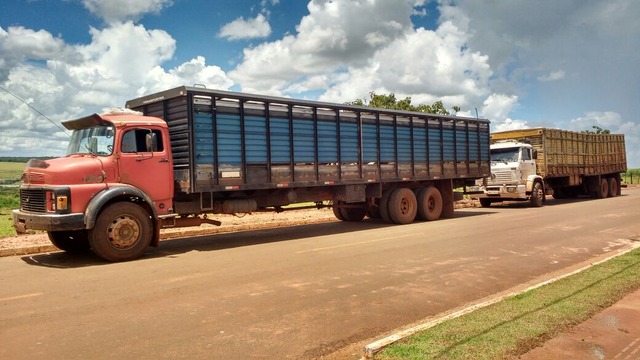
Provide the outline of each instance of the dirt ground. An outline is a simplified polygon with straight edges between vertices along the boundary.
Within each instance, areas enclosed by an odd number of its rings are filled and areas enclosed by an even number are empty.
[[[161,240],[191,236],[239,231],[253,230],[277,227],[338,221],[335,217],[331,208],[311,209],[288,210],[281,213],[269,212],[262,212],[239,215],[215,215],[211,218],[222,221],[222,225],[218,227],[206,224],[199,227],[168,229],[161,230]],[[50,246],[51,244],[46,233],[42,232],[4,237],[0,238],[0,253],[6,250]],[[474,200],[462,200],[455,203],[456,208],[476,207],[480,204]]]

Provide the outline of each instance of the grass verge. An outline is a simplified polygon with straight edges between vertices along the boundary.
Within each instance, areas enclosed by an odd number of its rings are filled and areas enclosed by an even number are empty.
[[[375,356],[375,360],[398,359],[503,359],[523,354],[545,342],[569,327],[579,324],[605,308],[613,304],[629,293],[640,288],[640,248],[628,253],[592,267],[584,271],[558,281],[513,297],[488,307],[438,325],[430,329],[407,338],[386,348]]]

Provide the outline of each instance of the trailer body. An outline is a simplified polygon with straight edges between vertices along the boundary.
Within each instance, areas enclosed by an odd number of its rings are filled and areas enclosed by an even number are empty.
[[[509,200],[530,200],[534,206],[541,206],[545,195],[552,195],[556,198],[566,198],[587,195],[597,198],[620,195],[621,173],[627,170],[624,134],[605,134],[583,133],[564,130],[544,128],[535,128],[492,133],[491,137],[492,169],[491,177],[484,179],[481,185],[482,193],[479,197],[484,206],[488,206],[492,203]]]
[[[180,87],[128,101],[126,107],[137,112],[99,115],[63,122],[85,146],[76,147],[66,158],[28,164],[21,193],[21,209],[14,211],[14,225],[23,231],[28,228],[48,230],[53,243],[72,251],[74,244],[87,242],[98,255],[108,260],[126,260],[139,256],[141,251],[126,251],[137,246],[139,238],[151,231],[151,239],[143,243],[157,245],[160,228],[197,225],[202,222],[217,222],[201,215],[223,213],[247,213],[263,210],[282,210],[288,204],[310,202],[318,207],[330,205],[340,220],[359,221],[367,215],[392,223],[405,224],[417,218],[430,220],[453,215],[453,188],[467,186],[490,173],[488,120],[380,109],[204,89],[195,87]],[[34,208],[27,205],[34,195],[42,195],[44,206]],[[127,217],[119,223],[118,204],[127,203]],[[59,173],[65,169],[73,174],[76,168],[85,174],[63,179]],[[114,229],[133,236],[113,239]],[[139,219],[141,214],[147,214],[151,222]],[[63,215],[74,221],[59,221]]]

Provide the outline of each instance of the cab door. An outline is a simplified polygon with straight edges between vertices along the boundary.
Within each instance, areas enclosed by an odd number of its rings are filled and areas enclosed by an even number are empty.
[[[536,166],[535,161],[532,155],[532,149],[524,147],[520,149],[520,167],[521,171],[522,179],[525,180],[532,175],[536,175]]]
[[[119,170],[119,178],[121,183],[129,184],[141,190],[151,198],[159,214],[166,214],[171,207],[174,188],[172,162],[170,156],[168,139],[164,137],[162,130],[149,128],[133,128],[123,131],[120,143],[118,166]]]

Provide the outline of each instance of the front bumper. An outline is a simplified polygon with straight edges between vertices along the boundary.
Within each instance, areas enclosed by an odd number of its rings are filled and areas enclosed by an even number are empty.
[[[480,187],[484,190],[478,195],[473,196],[479,198],[504,199],[527,199],[528,195],[526,193],[526,185],[508,184],[504,184],[502,185],[488,185],[485,187]]]
[[[49,214],[25,212],[18,210],[13,210],[13,225],[17,233],[25,233],[27,229],[35,230],[54,231],[62,231],[81,230],[85,229],[84,214],[80,213],[68,214]]]

